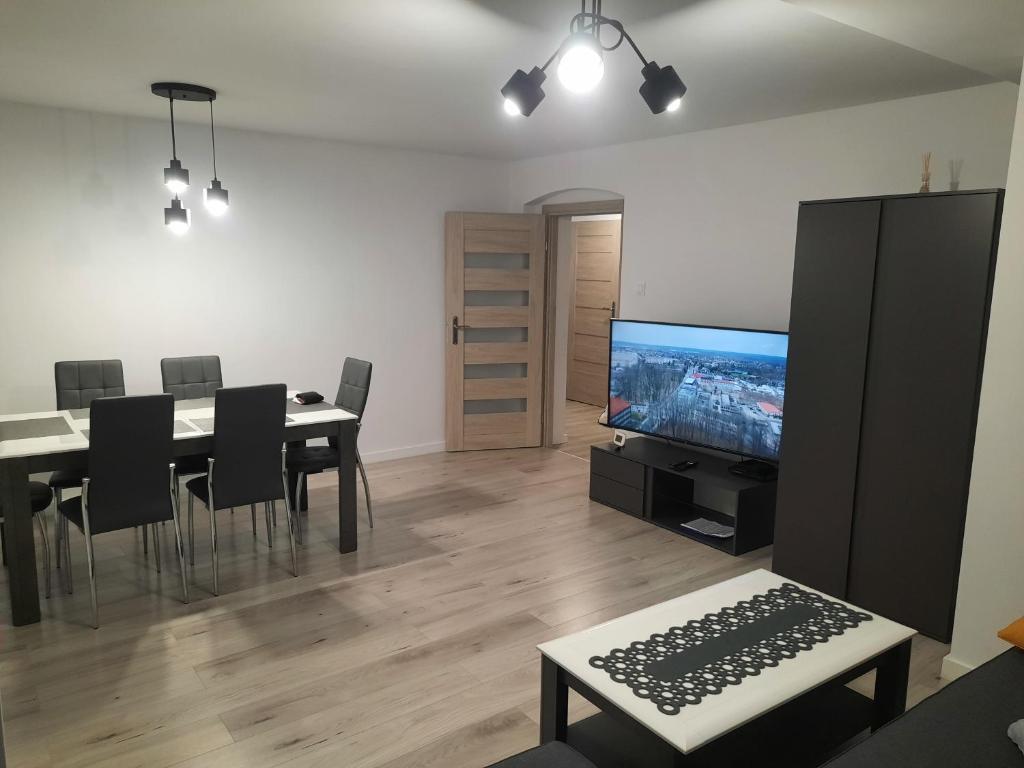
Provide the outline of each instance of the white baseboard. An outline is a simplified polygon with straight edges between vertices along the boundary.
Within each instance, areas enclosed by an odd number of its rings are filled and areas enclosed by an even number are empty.
[[[441,441],[397,448],[368,452],[362,452],[362,459],[366,464],[441,452],[445,450],[445,443]]]
[[[943,680],[952,681],[966,674],[975,668],[952,657],[952,655],[947,655],[943,658],[940,672],[940,676]]]

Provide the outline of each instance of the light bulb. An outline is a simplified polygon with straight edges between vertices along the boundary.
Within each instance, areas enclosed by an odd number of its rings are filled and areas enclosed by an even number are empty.
[[[180,160],[172,159],[168,167],[164,169],[164,182],[166,187],[174,196],[179,196],[189,187],[189,173],[187,169],[182,168]]]
[[[585,93],[591,91],[603,79],[604,69],[604,63],[596,42],[592,36],[584,34],[576,37],[568,49],[561,57],[557,70],[559,79],[566,88],[575,93]]]
[[[675,112],[680,108],[681,104],[681,98],[676,98],[667,104],[666,110],[670,112]]]
[[[187,221],[173,220],[167,224],[167,228],[176,235],[180,236],[186,233],[190,229],[190,225]]]
[[[214,216],[221,216],[228,210],[228,191],[223,189],[219,180],[214,179],[209,187],[204,190],[204,201],[206,209]]]
[[[190,211],[182,207],[180,199],[176,198],[171,201],[171,208],[164,208],[165,214],[165,224],[170,231],[176,235],[182,235],[187,232],[190,226]]]
[[[506,98],[503,105],[505,113],[511,116],[519,116],[522,114],[518,105],[512,99]]]

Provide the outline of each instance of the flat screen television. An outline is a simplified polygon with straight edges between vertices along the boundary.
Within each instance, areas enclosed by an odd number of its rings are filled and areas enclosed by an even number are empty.
[[[788,333],[613,319],[611,323],[608,413],[608,426],[777,463],[783,422]]]

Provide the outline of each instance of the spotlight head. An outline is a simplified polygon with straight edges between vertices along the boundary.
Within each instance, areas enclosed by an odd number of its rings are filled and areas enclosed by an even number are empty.
[[[681,105],[682,98],[686,92],[686,87],[672,66],[661,68],[652,60],[641,69],[644,81],[640,88],[639,92],[654,115],[665,111],[674,112],[678,110]]]
[[[182,168],[180,160],[175,159],[171,159],[169,167],[164,169],[164,182],[166,187],[175,195],[180,195],[189,187],[189,173],[187,169]]]
[[[182,207],[181,202],[176,196],[171,202],[171,208],[164,208],[165,220],[165,224],[170,231],[179,236],[187,232],[190,226],[190,211]]]
[[[529,116],[544,98],[545,94],[541,87],[547,76],[539,67],[534,67],[529,74],[519,68],[500,91],[504,99],[504,109],[506,113],[513,116],[518,115]]]
[[[575,93],[586,93],[596,87],[603,77],[604,67],[602,52],[596,39],[593,35],[585,33],[576,33],[568,41],[564,51],[561,55],[557,71],[559,79],[565,88]]]
[[[227,211],[228,205],[228,191],[223,189],[219,180],[214,179],[208,188],[204,189],[204,202],[207,209],[213,216],[221,216]]]

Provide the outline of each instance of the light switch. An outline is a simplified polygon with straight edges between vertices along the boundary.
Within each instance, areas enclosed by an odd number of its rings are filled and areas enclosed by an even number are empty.
[[[645,296],[646,292],[646,281],[641,281],[636,284],[636,295],[641,296]]]

